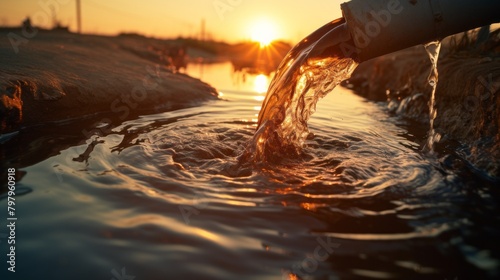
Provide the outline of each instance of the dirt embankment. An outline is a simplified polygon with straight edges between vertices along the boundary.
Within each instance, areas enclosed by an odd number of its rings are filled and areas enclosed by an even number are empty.
[[[73,34],[65,32],[39,32],[33,37],[31,32],[25,34],[20,30],[0,30],[0,134],[26,126],[51,121],[58,121],[98,113],[107,112],[112,114],[121,121],[138,114],[158,112],[197,105],[204,101],[217,98],[216,90],[203,82],[185,75],[172,72],[159,51],[164,47],[164,43],[158,40],[129,36],[109,37]],[[30,38],[24,36],[29,34]]]
[[[439,80],[436,92],[435,102],[437,109],[435,128],[442,136],[441,145],[457,141],[461,144],[457,151],[465,159],[492,177],[500,178],[500,32],[492,32],[487,41],[479,43],[469,36],[459,39],[444,41],[438,63]],[[430,60],[423,46],[418,46],[364,62],[354,72],[348,85],[361,95],[373,100],[388,102],[389,111],[421,123],[429,123],[429,102],[432,90],[428,83],[428,78],[431,68]]]

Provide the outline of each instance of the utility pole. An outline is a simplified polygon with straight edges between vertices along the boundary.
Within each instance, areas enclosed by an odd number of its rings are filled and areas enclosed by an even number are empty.
[[[200,36],[201,41],[205,41],[206,40],[205,36],[206,37],[205,23],[205,19],[202,19],[201,24],[201,29]]]
[[[54,6],[51,6],[52,20],[52,28],[56,28],[60,25],[59,24],[57,20],[57,17],[56,12]]]
[[[81,4],[80,0],[76,0],[77,17],[77,29],[79,34],[81,34]]]

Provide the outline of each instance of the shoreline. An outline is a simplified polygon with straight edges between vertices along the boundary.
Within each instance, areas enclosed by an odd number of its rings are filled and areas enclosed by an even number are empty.
[[[197,79],[173,71],[164,59],[156,50],[161,42],[142,38],[96,36],[92,35],[82,35],[64,32],[40,32],[30,40],[19,45],[17,54],[8,37],[8,33],[0,32],[0,58],[3,62],[0,66],[0,133],[12,132],[21,127],[52,121],[65,120],[100,113],[115,113],[122,122],[138,112],[154,113],[199,105],[203,101],[218,99],[217,91],[211,86]]]

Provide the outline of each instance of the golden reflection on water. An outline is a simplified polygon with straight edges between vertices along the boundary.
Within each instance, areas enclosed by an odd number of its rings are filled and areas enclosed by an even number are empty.
[[[219,236],[213,233],[201,228],[194,228],[194,227],[190,229],[191,232],[205,239],[210,240],[217,243],[221,243],[222,242],[222,238]]]
[[[317,209],[317,205],[314,203],[302,203],[301,202],[300,207],[303,209],[311,211],[315,211]]]
[[[254,96],[254,99],[259,102],[263,102],[265,98],[265,93],[266,95],[269,86],[270,80],[268,76],[263,74],[259,74],[254,77],[253,86],[254,91],[260,95],[258,95]],[[261,106],[254,106],[253,109],[258,112],[255,115],[255,117],[258,117],[258,115],[261,109]],[[259,119],[255,118],[255,122]]]
[[[257,74],[259,75],[255,76],[254,83],[254,89],[257,93],[262,94],[266,93],[269,85],[269,77],[263,74]]]
[[[284,277],[287,277],[284,279],[291,280],[297,280],[299,279],[298,276],[290,272],[291,273],[284,274]]]
[[[245,73],[240,75],[236,82],[234,79],[234,70],[232,64],[228,62],[223,63],[209,64],[189,64],[187,70],[187,74],[191,76],[199,79],[212,85],[218,85],[218,97],[234,101],[243,100],[247,103],[250,97],[253,101],[251,105],[252,114],[250,118],[240,120],[256,123],[258,120],[258,115],[261,109],[261,105],[265,98],[272,77],[262,73],[261,74]],[[226,73],[229,75],[220,75],[220,73]],[[254,103],[258,101],[258,105]]]

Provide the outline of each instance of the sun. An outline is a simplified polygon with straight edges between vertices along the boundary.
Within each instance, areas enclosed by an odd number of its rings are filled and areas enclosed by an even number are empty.
[[[259,20],[252,24],[250,31],[251,33],[251,40],[260,43],[261,47],[264,47],[270,45],[272,41],[276,40],[277,36],[276,28],[274,23],[268,20]]]

